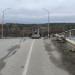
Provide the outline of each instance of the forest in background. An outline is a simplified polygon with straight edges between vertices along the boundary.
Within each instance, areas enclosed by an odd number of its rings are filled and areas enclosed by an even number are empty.
[[[32,34],[32,29],[34,29],[34,27],[38,28],[38,26],[40,30],[40,34],[43,36],[47,35],[48,31],[48,23],[42,24],[25,24],[11,23],[7,23],[3,25],[3,29],[4,35],[6,38],[7,36],[18,37],[31,36]],[[71,29],[75,29],[75,23],[50,23],[49,26],[49,32],[50,34],[55,33],[59,33],[70,30]],[[1,36],[2,30],[2,26],[0,23],[0,38]]]

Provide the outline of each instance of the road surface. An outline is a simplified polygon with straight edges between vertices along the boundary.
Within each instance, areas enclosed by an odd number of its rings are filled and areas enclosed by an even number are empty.
[[[58,65],[55,65],[50,57],[54,56],[58,61],[56,62],[61,64],[63,62],[61,58],[61,53],[59,53],[54,45],[53,45],[52,41],[48,40],[47,39],[45,44],[45,41],[42,39],[29,39],[25,40],[24,42],[21,42],[20,47],[21,48],[16,48],[14,51],[9,54],[4,56],[4,57],[0,59],[0,75],[70,75],[68,71],[62,68],[58,67]],[[51,50],[54,50],[48,53],[47,48],[48,48]],[[50,49],[49,46],[47,47],[45,46],[48,44],[50,44]],[[55,60],[54,60],[55,62],[57,61]]]

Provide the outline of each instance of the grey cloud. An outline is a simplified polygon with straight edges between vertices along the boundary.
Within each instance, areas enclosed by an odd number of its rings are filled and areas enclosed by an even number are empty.
[[[41,8],[47,8],[50,12],[50,14],[52,22],[55,21],[53,22],[58,21],[60,22],[60,20],[63,21],[71,21],[69,20],[73,21],[71,20],[75,21],[73,20],[73,16],[75,16],[75,9],[74,11],[75,7],[75,1],[73,0],[0,0],[0,11],[1,11],[3,10],[1,9],[10,8],[12,9],[5,12],[6,13],[5,16],[5,20],[7,21],[11,21],[9,20],[14,21],[16,20],[14,19],[19,20],[20,20],[22,23],[24,19],[24,22],[29,22],[27,21],[34,22],[47,22],[47,12]],[[70,18],[70,19],[65,17],[69,16]],[[0,18],[1,20],[1,15]],[[57,17],[55,18],[52,17]],[[19,22],[18,20],[17,22]]]

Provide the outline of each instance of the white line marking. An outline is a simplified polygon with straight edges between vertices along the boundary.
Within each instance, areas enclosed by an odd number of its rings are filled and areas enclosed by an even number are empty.
[[[27,57],[26,63],[24,67],[25,67],[24,70],[23,75],[27,75],[28,68],[30,60],[33,47],[35,41],[34,39],[31,45],[30,50]]]

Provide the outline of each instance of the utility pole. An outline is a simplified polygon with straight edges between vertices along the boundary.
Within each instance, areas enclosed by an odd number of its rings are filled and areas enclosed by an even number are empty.
[[[2,33],[1,37],[3,40],[4,34],[4,24],[5,12],[7,10],[11,8],[7,8],[3,10],[2,13]]]
[[[50,22],[49,14],[50,14],[48,10],[48,38],[50,36],[49,33],[49,20]]]
[[[50,14],[49,10],[44,8],[44,9],[48,14],[48,39],[50,35],[49,34],[50,29],[49,31],[49,29],[50,17],[49,18]]]
[[[3,10],[2,17],[2,40],[3,38],[4,34],[3,36],[4,32],[4,27],[3,29],[4,21],[4,12]]]

